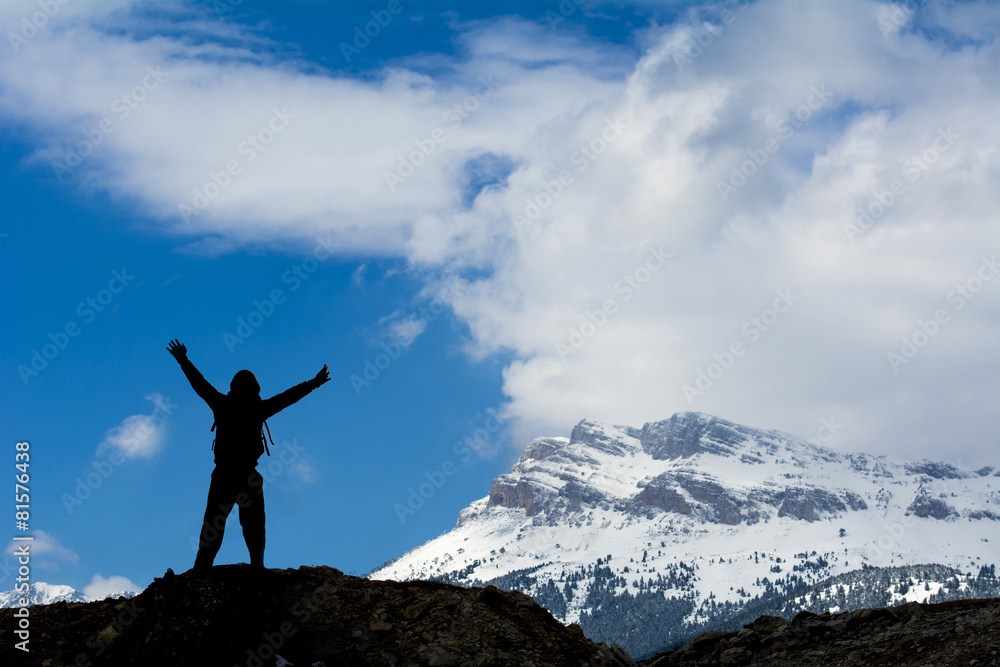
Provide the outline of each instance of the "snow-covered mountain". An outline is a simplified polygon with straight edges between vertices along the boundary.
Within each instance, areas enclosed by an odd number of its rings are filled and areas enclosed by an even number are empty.
[[[74,602],[89,602],[89,598],[78,591],[66,585],[55,585],[42,582],[34,582],[29,585],[28,594],[19,593],[15,590],[0,592],[0,608],[14,608],[20,606],[19,600],[24,597],[28,597],[31,605],[40,605],[49,604],[61,601]]]
[[[71,602],[89,602],[110,597],[116,598],[121,596],[130,597],[137,593],[130,591],[123,591],[100,597],[89,596],[66,585],[55,585],[42,582],[31,582],[27,594],[13,590],[0,592],[0,608],[13,608],[21,606],[20,602],[21,598],[28,597],[29,605],[44,605],[62,601]]]
[[[848,579],[826,580],[861,569],[933,564],[941,568],[883,570],[885,605],[906,600],[924,601],[948,587],[956,594],[976,586],[976,573],[1000,560],[1000,470],[964,470],[951,464],[837,452],[777,431],[754,429],[701,413],[684,412],[640,428],[581,421],[567,438],[539,438],[530,443],[510,472],[495,479],[488,495],[461,511],[455,529],[374,570],[369,577],[398,579],[435,578],[460,584],[516,587],[532,595],[564,622],[579,622],[592,638],[605,623],[630,624],[673,619],[692,629],[768,601],[802,599],[835,609],[852,594]],[[852,577],[859,595],[872,577]]]

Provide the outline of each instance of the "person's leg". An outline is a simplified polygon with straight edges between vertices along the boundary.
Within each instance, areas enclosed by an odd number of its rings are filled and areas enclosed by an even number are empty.
[[[255,470],[246,479],[246,484],[242,491],[248,498],[246,503],[240,502],[239,516],[244,536],[250,555],[250,565],[256,567],[263,567],[263,558],[266,540],[265,529],[265,514],[263,490],[263,480],[260,474]]]
[[[199,542],[199,547],[194,566],[196,570],[207,570],[212,567],[223,540],[226,521],[235,501],[235,491],[231,479],[217,469],[213,472]]]

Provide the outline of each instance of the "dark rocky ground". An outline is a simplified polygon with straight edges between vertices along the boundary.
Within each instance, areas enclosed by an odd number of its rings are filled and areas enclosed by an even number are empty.
[[[168,574],[154,581],[140,596],[89,603],[60,603],[30,608],[30,654],[14,650],[15,610],[0,610],[0,664],[48,667],[106,665],[273,667],[290,663],[297,666],[394,665],[636,667],[621,648],[590,642],[576,625],[564,626],[526,595],[491,588],[461,588],[441,583],[376,581],[345,575],[330,567],[255,571],[244,565],[216,566],[210,575]],[[1000,665],[1000,599],[984,599],[818,615],[803,611],[791,621],[764,615],[740,631],[714,631],[701,635],[677,651],[662,653],[639,663],[640,667],[760,665],[797,667],[853,665],[962,666]]]
[[[643,667],[707,666],[838,667],[842,665],[887,666],[933,666],[952,667],[1000,665],[1000,599],[982,599],[929,604],[911,603],[896,607],[817,615],[803,610],[791,622],[772,616],[762,616],[740,631],[712,631],[701,635],[678,651],[661,653],[639,664]]]
[[[135,598],[85,603],[60,603],[30,608],[30,655],[13,649],[14,610],[0,610],[0,664],[56,667],[65,665],[224,666],[258,667],[278,664],[277,655],[299,667],[322,662],[328,667],[371,664],[382,665],[570,666],[589,665],[625,666],[634,664],[622,650],[589,641],[576,626],[565,627],[527,595],[490,588],[461,588],[440,583],[375,581],[346,575],[330,567],[255,571],[244,564],[214,567],[210,575],[164,575]]]

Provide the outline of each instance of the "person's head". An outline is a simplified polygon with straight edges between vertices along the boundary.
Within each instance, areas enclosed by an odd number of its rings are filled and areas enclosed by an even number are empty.
[[[230,393],[242,395],[259,395],[260,391],[260,386],[252,372],[244,369],[236,373],[230,385]]]

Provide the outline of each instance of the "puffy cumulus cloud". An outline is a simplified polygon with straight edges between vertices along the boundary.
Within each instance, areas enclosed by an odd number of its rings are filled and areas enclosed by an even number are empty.
[[[33,539],[30,543],[31,547],[32,565],[46,569],[56,569],[63,564],[76,564],[79,560],[78,554],[62,545],[58,538],[42,530],[36,530],[32,532]],[[22,547],[26,543],[11,541],[5,552],[10,555],[16,555],[18,547]]]
[[[993,46],[960,36],[939,44],[917,30],[883,37],[877,28],[879,7],[862,3],[811,5],[753,6],[715,28],[699,53],[688,48],[699,27],[668,25],[648,37],[650,45],[618,95],[594,112],[585,134],[563,144],[568,163],[527,165],[509,177],[507,189],[483,195],[483,212],[520,213],[521,235],[492,275],[455,301],[456,311],[470,322],[477,346],[518,352],[503,375],[511,412],[526,421],[521,434],[566,433],[572,421],[584,416],[637,425],[685,409],[703,410],[755,425],[780,428],[844,448],[983,461],[998,417],[995,357],[987,340],[997,333],[998,284],[992,285],[1000,228],[990,211],[997,205],[995,156],[997,96],[989,63]],[[620,119],[625,131],[592,161],[581,145],[603,148],[595,115]],[[557,197],[556,173],[561,165],[574,179]],[[661,246],[671,256],[654,269],[646,264]],[[996,11],[977,5],[965,9],[994,22]],[[939,327],[928,319],[940,310],[948,320]],[[822,428],[824,418],[839,424],[834,434]]]
[[[978,462],[986,457],[1000,413],[996,344],[1000,295],[993,253],[1000,252],[996,48],[999,11],[988,3],[933,4],[908,13],[883,3],[783,2],[692,8],[672,23],[652,25],[633,35],[640,54],[592,38],[508,18],[462,26],[457,56],[399,59],[376,76],[360,79],[325,72],[262,48],[246,28],[217,39],[196,17],[170,33],[111,29],[153,19],[119,8],[77,10],[74,20],[40,32],[0,74],[0,114],[32,131],[38,164],[50,169],[107,116],[113,128],[64,178],[128,197],[170,230],[196,241],[206,235],[224,240],[223,247],[332,232],[345,251],[402,256],[427,276],[429,295],[446,273],[465,276],[464,289],[449,292],[448,302],[470,328],[470,355],[511,354],[502,379],[519,437],[565,433],[582,416],[635,425],[692,408],[758,426],[779,428],[840,447]],[[129,115],[111,108],[125,94]]]
[[[97,449],[98,455],[116,452],[126,459],[149,458],[160,450],[164,438],[167,418],[177,406],[171,404],[167,398],[158,393],[152,393],[145,398],[154,404],[153,414],[133,415],[125,418],[121,424],[109,430]]]
[[[100,573],[96,573],[82,591],[87,597],[97,600],[101,600],[113,595],[128,594],[136,594],[142,591],[143,589],[124,576],[115,575],[105,578]]]

